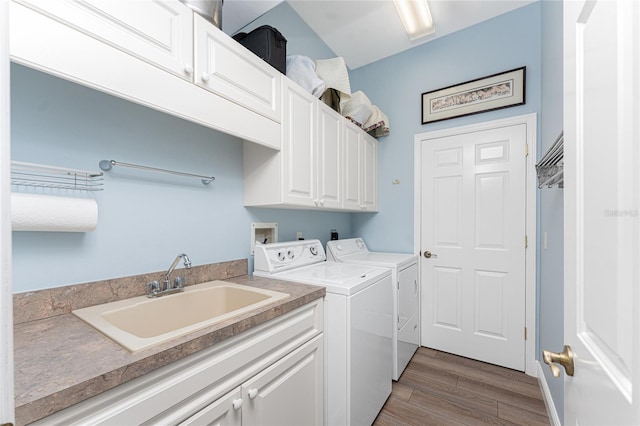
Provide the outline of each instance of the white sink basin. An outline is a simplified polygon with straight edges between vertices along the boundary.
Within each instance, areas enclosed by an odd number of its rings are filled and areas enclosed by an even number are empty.
[[[232,317],[286,298],[288,294],[220,281],[212,281],[187,287],[184,292],[155,298],[142,296],[76,310],[71,312],[133,353],[212,325]]]

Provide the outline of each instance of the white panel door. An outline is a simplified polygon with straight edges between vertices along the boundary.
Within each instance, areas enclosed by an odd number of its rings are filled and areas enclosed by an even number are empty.
[[[240,387],[223,396],[218,399],[183,422],[180,423],[180,426],[242,426],[242,409],[243,401]]]
[[[284,91],[284,98],[283,143],[282,147],[283,163],[283,197],[285,202],[305,206],[315,206],[316,196],[316,175],[315,128],[317,100],[297,84],[285,80]]]
[[[193,11],[177,0],[165,0],[161,1],[145,0],[136,1],[120,0],[19,0],[17,1],[50,16],[97,39],[191,81],[193,76]],[[85,60],[90,60],[87,56],[90,52],[77,52]],[[110,71],[116,73],[120,70],[115,69]],[[48,41],[42,40],[45,45]]]
[[[195,13],[194,18],[195,83],[229,100],[265,116],[277,122],[281,122],[281,85],[282,77],[281,73],[200,16]]]
[[[422,141],[422,244],[424,254],[433,253],[430,258],[422,256],[422,345],[523,371],[525,366],[525,263],[526,125],[520,124]]]
[[[363,166],[362,177],[363,181],[361,185],[362,187],[361,209],[367,211],[378,211],[378,143],[375,138],[365,134],[362,137],[363,150],[362,155],[363,155],[362,168]]]
[[[318,115],[317,128],[318,134],[316,139],[317,145],[317,198],[319,206],[327,208],[342,208],[342,133],[342,124],[345,119],[323,103],[318,103]]]
[[[638,79],[640,72],[640,3],[636,1],[590,1],[586,2],[565,2],[564,7],[564,99],[565,177],[564,194],[565,264],[564,319],[565,343],[573,349],[574,376],[564,375],[565,425],[640,425],[640,201],[640,154],[639,146],[640,86]],[[558,352],[563,348],[542,348]]]
[[[323,368],[323,336],[319,335],[242,385],[242,424],[247,425],[276,425],[281,426],[322,425],[324,416],[323,395],[324,391]]]
[[[362,131],[357,126],[347,121],[344,126],[343,141],[344,187],[344,195],[343,208],[353,210],[360,210],[362,188],[361,190],[362,181],[361,177],[363,168],[362,143],[361,145]]]

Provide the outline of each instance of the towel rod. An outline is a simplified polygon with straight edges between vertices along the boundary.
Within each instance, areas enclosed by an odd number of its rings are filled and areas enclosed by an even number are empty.
[[[200,178],[202,183],[206,185],[210,183],[216,179],[212,176],[207,176],[188,173],[165,169],[146,166],[127,163],[122,162],[118,162],[114,160],[102,160],[98,163],[101,170],[107,171],[111,170],[113,166],[120,166],[139,169],[149,171],[153,171],[167,173],[182,176],[186,176],[191,177]]]

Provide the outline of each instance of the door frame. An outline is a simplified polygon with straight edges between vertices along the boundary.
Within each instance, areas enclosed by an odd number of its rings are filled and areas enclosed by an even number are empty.
[[[537,378],[536,355],[537,334],[536,329],[537,303],[536,266],[537,250],[537,175],[535,169],[537,138],[537,113],[531,113],[512,117],[416,134],[414,140],[414,236],[414,253],[421,253],[423,245],[420,239],[422,234],[421,223],[422,211],[421,207],[422,181],[422,157],[421,142],[425,140],[440,138],[522,124],[526,126],[526,141],[528,148],[526,159],[525,230],[528,241],[528,245],[525,254],[525,293],[526,301],[525,326],[527,330],[527,337],[525,341],[525,373]],[[422,267],[419,261],[419,274],[422,283]]]
[[[10,86],[9,28],[9,0],[0,0],[0,390],[0,424],[11,423],[15,422],[14,405],[13,321],[13,301],[11,281],[11,257],[12,245],[11,241],[10,194]]]

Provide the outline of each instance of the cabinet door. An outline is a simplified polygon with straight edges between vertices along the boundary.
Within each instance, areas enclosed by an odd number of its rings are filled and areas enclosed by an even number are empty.
[[[362,183],[361,206],[362,210],[371,211],[378,211],[378,143],[376,139],[364,133],[362,141],[363,146],[362,151],[363,158],[362,161],[363,166],[362,175]]]
[[[345,119],[339,114],[323,103],[319,101],[318,106],[317,139],[316,138],[317,148],[317,198],[319,207],[332,208],[342,208],[342,166],[341,162],[342,156],[341,148],[342,132],[342,126]]]
[[[288,355],[246,383],[242,386],[243,410],[243,425],[276,425],[280,426],[323,425],[323,336],[318,336]]]
[[[190,81],[193,73],[193,35],[192,11],[178,0],[166,0],[160,1],[142,0],[137,1],[115,0],[16,0],[23,4],[132,55]],[[78,52],[79,60],[92,60],[82,52]]]
[[[316,175],[315,128],[317,100],[302,88],[291,81],[286,81],[284,93],[284,110],[282,151],[283,183],[283,198],[286,203],[305,206],[316,206]]]
[[[351,210],[361,210],[362,161],[362,130],[353,124],[346,122],[343,132],[343,169],[344,193],[343,208]]]
[[[227,394],[192,416],[179,425],[184,426],[240,426],[242,422],[242,409],[243,401],[240,388],[237,388]]]
[[[281,73],[200,16],[195,13],[194,17],[195,45],[195,83],[202,87],[269,118],[277,122],[281,122]]]

